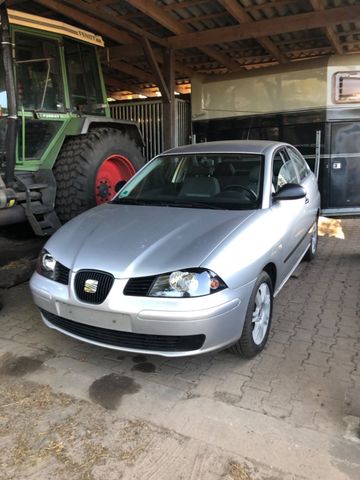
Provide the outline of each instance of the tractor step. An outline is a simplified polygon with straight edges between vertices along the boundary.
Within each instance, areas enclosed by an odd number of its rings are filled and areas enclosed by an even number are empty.
[[[53,215],[49,214],[49,216],[45,216],[43,220],[38,221],[42,231],[42,235],[51,235],[58,228],[54,228],[54,220],[59,220],[54,212],[50,212],[57,217],[56,218],[56,219],[51,216]]]
[[[44,183],[36,183],[38,184],[33,184],[27,185],[28,190],[32,191],[33,190],[40,190],[44,189],[48,187],[48,185]]]
[[[34,202],[33,200],[31,203],[31,210],[34,215],[42,215],[50,212],[52,209],[38,201]]]
[[[24,191],[25,201],[22,205],[25,211],[25,214],[34,231],[38,235],[45,236],[50,235],[56,231],[61,225],[61,224],[54,210],[54,196],[55,192],[54,179],[51,171],[47,172],[36,172],[30,175],[18,175],[17,180]]]
[[[61,224],[54,210],[50,210],[44,206],[36,206],[30,205],[29,209],[26,213],[29,221],[31,224],[34,231],[37,235],[50,235],[56,231],[61,225]]]

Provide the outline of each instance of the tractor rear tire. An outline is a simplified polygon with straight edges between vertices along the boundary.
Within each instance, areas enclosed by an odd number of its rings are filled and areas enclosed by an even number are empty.
[[[55,204],[55,210],[61,222],[63,223],[92,207],[110,200],[116,192],[116,186],[118,182],[123,180],[127,181],[144,163],[139,146],[130,137],[126,132],[122,132],[114,128],[96,128],[83,135],[70,137],[65,141],[55,164],[54,173],[57,185]]]

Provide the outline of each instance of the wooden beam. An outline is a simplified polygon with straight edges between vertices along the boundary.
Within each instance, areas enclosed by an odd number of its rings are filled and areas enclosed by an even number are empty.
[[[228,70],[235,72],[242,70],[242,67],[238,64],[236,60],[232,60],[230,57],[218,50],[212,47],[203,46],[199,50],[206,54],[207,56],[216,60],[220,65],[224,65]]]
[[[103,63],[106,63],[106,58],[110,63],[110,67],[112,61],[123,59],[134,59],[134,57],[144,57],[144,51],[142,45],[139,43],[132,45],[127,46],[121,45],[107,47],[101,55]],[[175,71],[179,74],[187,77],[191,77],[194,73],[194,70],[186,65],[180,61],[175,61]],[[161,49],[153,47],[154,54],[156,58],[158,63],[162,64],[164,59],[162,54]]]
[[[199,15],[192,17],[182,18],[178,20],[179,22],[184,23],[193,23],[200,22],[206,20],[218,19],[223,17],[228,16],[228,12],[223,11],[225,12],[218,12],[209,14]]]
[[[316,56],[325,55],[330,55],[332,52],[332,47],[330,46],[326,46],[324,47],[317,47],[302,49],[293,50],[289,51],[289,55],[292,60],[295,59],[300,58],[305,60],[308,59],[312,58],[315,54]]]
[[[147,16],[151,18],[161,25],[168,29],[170,31],[177,34],[184,33],[188,31],[187,27],[181,24],[173,17],[166,12],[160,7],[155,4],[152,0],[127,0],[127,4],[128,3],[140,11]]]
[[[175,87],[174,64],[174,50],[167,50],[165,54],[164,71],[164,77],[169,95],[167,99],[163,98],[163,107],[164,119],[163,123],[164,137],[164,149],[168,149],[174,147],[176,142],[175,137],[176,112],[175,105]]]
[[[143,81],[152,82],[150,83],[155,83],[155,78],[153,74],[143,70],[129,63],[124,62],[119,60],[113,61],[110,67],[130,75]]]
[[[179,22],[170,14],[156,4],[151,0],[127,0],[127,2],[144,14],[150,17],[161,25],[177,35],[186,34],[192,31],[192,28]],[[226,66],[230,71],[237,71],[241,69],[237,63],[225,54],[213,48],[208,47],[205,49],[200,49],[207,55],[213,58],[221,64]]]
[[[352,5],[352,6],[327,9],[323,11],[317,11],[262,20],[251,23],[213,29],[200,32],[195,32],[177,35],[168,39],[168,43],[175,49],[181,49],[197,47],[219,43],[224,43],[242,40],[252,38],[258,38],[290,32],[324,27],[353,21],[360,16],[360,5]]]
[[[261,10],[272,8],[277,8],[277,7],[293,3],[295,1],[293,0],[273,0],[275,1],[265,3],[249,5],[249,6],[243,9],[247,12],[249,12]]]
[[[336,53],[341,54],[343,53],[343,49],[340,43],[338,38],[337,38],[333,29],[334,28],[330,26],[326,26],[325,29],[326,36],[330,44],[334,49]],[[321,0],[310,0],[311,5],[314,10],[317,11],[323,11],[325,7],[323,1]]]
[[[119,79],[111,77],[106,77],[105,82],[106,87],[110,87],[110,89],[114,89],[115,91],[119,91],[123,90],[142,95],[143,93],[144,95],[144,90],[141,88],[135,85],[130,84]]]
[[[200,4],[207,3],[210,1],[208,0],[182,0],[182,1],[178,3],[179,2],[174,1],[171,3],[167,4],[162,7],[165,10],[175,10],[182,9],[190,7],[197,6]]]
[[[98,6],[95,6],[88,2],[81,0],[64,0],[68,3],[72,5],[76,8],[82,10],[86,14],[90,13],[94,16],[103,20],[109,24],[113,24],[122,28],[141,37],[145,36],[150,40],[158,44],[166,47],[168,43],[164,39],[145,31],[133,23],[123,19],[114,9],[114,14],[106,13],[104,9]]]
[[[144,53],[143,48],[140,42],[135,44],[129,45],[118,45],[107,47],[101,51],[102,58],[107,57],[110,62],[113,60],[125,59],[137,57],[143,57]]]
[[[95,0],[94,3],[96,5],[100,5],[105,6],[110,5],[116,2],[118,0]]]
[[[236,20],[241,24],[244,23],[254,23],[254,21],[241,5],[235,0],[217,0],[229,14]],[[287,59],[278,48],[272,41],[271,39],[265,37],[263,38],[258,38],[257,40],[264,49],[272,54],[279,63],[286,63]]]
[[[156,58],[152,48],[148,39],[144,37],[142,40],[145,54],[151,68],[157,84],[163,97],[164,101],[168,102],[172,101],[168,87],[160,69]]]

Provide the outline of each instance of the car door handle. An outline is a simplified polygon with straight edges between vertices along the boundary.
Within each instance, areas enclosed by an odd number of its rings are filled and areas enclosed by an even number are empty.
[[[309,197],[306,195],[305,198],[305,204],[308,204],[310,201]]]

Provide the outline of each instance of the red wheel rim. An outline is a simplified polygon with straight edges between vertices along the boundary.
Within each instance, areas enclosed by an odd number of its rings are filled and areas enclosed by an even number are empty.
[[[132,177],[135,173],[135,170],[132,164],[126,157],[116,154],[114,154],[105,159],[98,170],[95,183],[95,196],[97,205],[107,202],[112,199],[116,192],[116,186],[119,181],[126,181]]]

